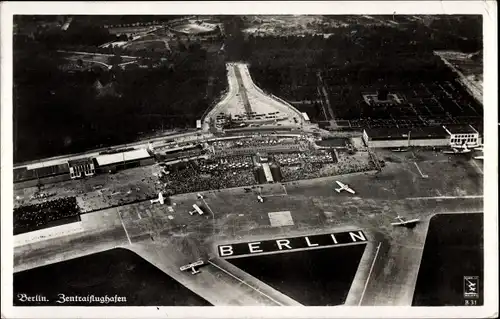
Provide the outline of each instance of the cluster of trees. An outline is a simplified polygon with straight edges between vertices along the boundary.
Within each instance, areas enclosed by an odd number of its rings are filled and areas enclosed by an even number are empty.
[[[172,56],[167,62],[156,68],[128,68],[124,70],[116,67],[108,71],[97,68],[84,72],[69,73],[61,71],[58,67],[63,62],[59,55],[36,42],[32,42],[29,50],[16,50],[14,61],[14,161],[18,162],[60,154],[75,152],[133,141],[142,133],[147,134],[154,130],[169,129],[183,127],[194,127],[197,120],[227,86],[226,71],[224,61],[218,56],[185,53]],[[106,89],[110,89],[115,94],[99,94]],[[98,88],[97,81],[103,86]]]
[[[323,72],[331,85],[345,85],[349,83],[369,84],[381,81],[386,82],[402,81],[409,82],[451,78],[451,72],[432,51],[441,49],[454,50],[462,50],[465,42],[469,46],[468,51],[474,52],[481,49],[481,35],[469,32],[473,38],[465,38],[453,30],[445,29],[434,30],[435,26],[428,26],[415,22],[414,28],[397,28],[389,26],[375,26],[367,27],[362,25],[346,28],[339,28],[337,33],[325,38],[321,35],[307,35],[299,37],[258,37],[248,36],[244,41],[243,50],[251,65],[252,73],[259,84],[279,95],[281,90],[293,90],[297,84],[297,77],[293,74],[299,74],[305,78],[310,78],[301,74]],[[480,19],[474,24],[480,26]],[[316,86],[314,81],[310,84]],[[288,85],[289,89],[283,88]]]

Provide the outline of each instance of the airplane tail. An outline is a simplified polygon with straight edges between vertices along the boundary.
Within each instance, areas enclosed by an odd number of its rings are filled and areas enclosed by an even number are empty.
[[[341,192],[342,188],[335,188],[335,192],[336,190],[339,194]]]

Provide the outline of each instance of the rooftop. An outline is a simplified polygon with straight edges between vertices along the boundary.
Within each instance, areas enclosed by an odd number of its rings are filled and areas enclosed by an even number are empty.
[[[103,166],[112,164],[138,160],[151,157],[151,156],[146,149],[140,149],[131,151],[112,154],[100,155],[95,158],[99,166]]]
[[[437,138],[447,138],[449,135],[442,127],[438,126],[431,127],[420,127],[408,129],[409,128],[365,128],[366,133],[371,140],[395,140],[408,139],[410,136],[410,139]]]
[[[68,163],[71,166],[79,165],[84,164],[88,164],[92,163],[92,159],[90,158],[83,158],[79,159],[69,160]]]

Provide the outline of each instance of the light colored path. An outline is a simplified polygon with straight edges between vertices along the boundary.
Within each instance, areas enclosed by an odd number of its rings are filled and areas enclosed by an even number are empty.
[[[300,127],[304,122],[303,116],[295,107],[281,99],[271,94],[266,94],[263,90],[256,86],[251,77],[247,65],[242,63],[226,63],[229,88],[226,94],[218,104],[209,111],[202,121],[204,130],[209,130],[211,124],[220,113],[235,115],[242,115],[248,112],[255,112],[258,114],[265,114],[278,111],[281,119],[278,123],[284,126],[290,125]],[[269,125],[274,124],[270,121]]]

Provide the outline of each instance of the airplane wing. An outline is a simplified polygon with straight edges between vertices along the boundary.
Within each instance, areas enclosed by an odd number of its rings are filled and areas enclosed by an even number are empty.
[[[335,182],[341,187],[344,187],[345,186],[342,182],[338,181]]]
[[[396,226],[403,226],[415,224],[421,221],[419,220],[421,219],[411,219],[413,220],[408,220],[404,221],[396,222],[391,223],[391,225]]]
[[[188,264],[181,267],[180,268],[181,271],[184,271],[193,267],[200,266],[204,264],[204,261],[202,260],[198,260],[200,261],[197,261],[193,263]]]
[[[350,188],[346,188],[345,190],[352,194],[355,194],[355,191],[354,190]]]

